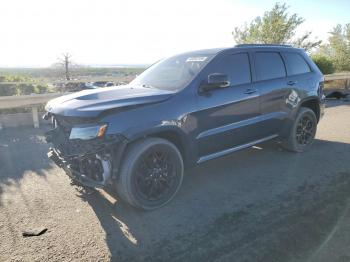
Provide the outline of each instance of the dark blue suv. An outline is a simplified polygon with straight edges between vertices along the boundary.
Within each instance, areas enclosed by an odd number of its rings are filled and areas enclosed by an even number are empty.
[[[75,183],[94,188],[112,185],[123,199],[132,205],[144,209],[152,209],[162,206],[172,199],[181,185],[185,167],[204,162],[271,139],[278,139],[284,147],[290,151],[301,152],[309,148],[314,138],[318,122],[324,112],[323,75],[303,50],[287,46],[265,45],[239,45],[232,48],[225,48],[195,51],[174,56],[160,61],[150,67],[128,85],[94,90],[87,90],[57,98],[48,103],[45,118],[53,120],[54,128],[46,134],[47,141],[53,144],[48,155],[54,162],[65,170]]]

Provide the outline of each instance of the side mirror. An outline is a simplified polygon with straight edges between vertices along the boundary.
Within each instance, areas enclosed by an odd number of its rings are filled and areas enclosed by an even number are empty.
[[[200,92],[204,92],[212,90],[217,89],[228,87],[230,86],[230,82],[228,76],[225,74],[218,73],[215,73],[208,75],[208,78],[207,83],[205,83],[201,84],[200,89],[199,87]]]

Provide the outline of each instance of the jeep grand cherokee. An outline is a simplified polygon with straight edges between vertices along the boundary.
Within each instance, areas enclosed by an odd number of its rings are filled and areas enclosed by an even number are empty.
[[[309,148],[314,138],[318,122],[323,113],[324,104],[323,87],[324,76],[303,50],[287,46],[265,45],[239,45],[232,48],[203,50],[181,54],[160,61],[150,67],[128,85],[94,90],[87,90],[53,99],[47,105],[45,118],[53,121],[54,129],[46,134],[47,141],[53,144],[48,155],[59,166],[76,182],[87,187],[103,187],[111,184],[123,199],[132,205],[147,210],[159,207],[169,202],[174,196],[182,183],[185,167],[201,163],[271,139],[278,139],[285,148],[291,151],[301,152]]]

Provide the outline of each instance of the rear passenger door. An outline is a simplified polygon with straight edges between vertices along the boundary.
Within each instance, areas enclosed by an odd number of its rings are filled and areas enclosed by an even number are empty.
[[[278,135],[280,132],[287,114],[284,109],[283,103],[285,103],[285,98],[288,92],[287,77],[286,68],[280,52],[276,51],[257,51],[253,53],[254,61],[254,78],[253,88],[259,90],[260,94],[260,122],[259,129],[261,137],[266,137]]]
[[[287,85],[290,93],[294,92],[298,96],[294,102],[286,100],[284,104],[284,111],[288,112],[297,106],[298,99],[300,102],[300,97],[303,97],[304,95],[310,87],[310,82],[312,78],[312,73],[311,69],[309,65],[301,54],[297,52],[281,52],[285,62],[287,73]]]

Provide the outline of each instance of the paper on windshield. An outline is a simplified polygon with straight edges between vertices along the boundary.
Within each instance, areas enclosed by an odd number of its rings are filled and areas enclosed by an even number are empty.
[[[185,61],[188,62],[202,62],[206,60],[208,58],[206,57],[203,56],[199,57],[190,57]]]

